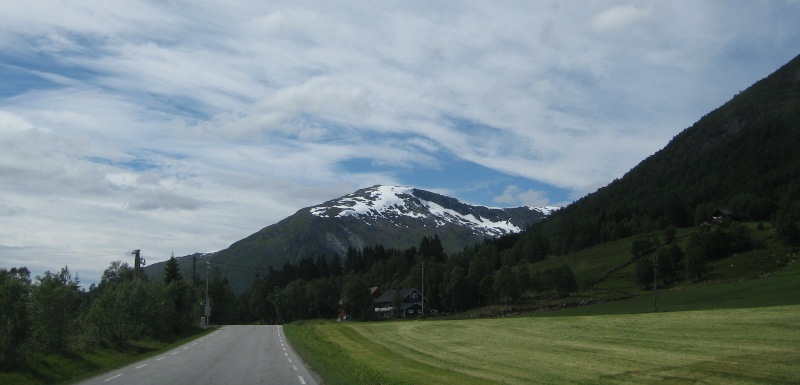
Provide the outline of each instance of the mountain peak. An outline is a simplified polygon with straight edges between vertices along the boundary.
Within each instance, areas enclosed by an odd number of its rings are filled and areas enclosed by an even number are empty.
[[[385,210],[400,209],[405,205],[407,198],[413,196],[414,188],[409,187],[376,185],[371,187],[362,189],[334,200],[309,208],[310,214],[320,217],[336,217],[381,215]]]
[[[254,271],[264,273],[268,267],[279,268],[287,262],[298,263],[299,259],[320,256],[346,256],[349,248],[360,249],[369,246],[380,245],[387,248],[406,249],[418,245],[423,237],[436,235],[440,237],[445,253],[452,253],[490,238],[519,232],[547,216],[554,208],[531,208],[527,207],[497,208],[469,205],[447,196],[411,187],[376,185],[315,206],[299,210],[294,214],[249,236],[214,254],[214,259],[236,293],[241,293],[253,282]],[[147,273],[157,277],[163,269],[161,263],[146,267]],[[181,265],[184,274],[189,274],[190,265]]]
[[[548,215],[558,208],[554,207],[528,208],[530,207],[498,208],[465,204],[456,199],[428,191],[406,186],[397,186],[375,185],[307,209],[312,215],[322,218],[341,218],[350,217],[358,219],[368,224],[375,224],[379,221],[386,221],[398,227],[408,227],[408,220],[427,221],[433,227],[441,227],[447,225],[454,225],[471,229],[477,235],[493,237],[521,231],[530,224],[530,215],[521,211],[534,211],[540,215],[537,219]]]

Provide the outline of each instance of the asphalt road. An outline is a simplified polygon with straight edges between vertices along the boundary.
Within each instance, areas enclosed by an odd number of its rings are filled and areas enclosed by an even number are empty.
[[[84,381],[78,384],[85,385],[165,384],[172,385],[235,384],[318,385],[316,380],[296,355],[283,336],[282,326],[226,326],[211,334],[162,354]]]

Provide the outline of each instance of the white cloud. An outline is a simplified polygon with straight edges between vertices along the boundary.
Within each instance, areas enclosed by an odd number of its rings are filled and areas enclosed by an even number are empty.
[[[0,203],[1,246],[13,246],[16,254],[38,248],[42,257],[66,264],[53,250],[84,251],[94,262],[81,261],[81,267],[99,265],[99,271],[120,256],[111,250],[141,248],[153,258],[219,249],[304,207],[377,183],[414,184],[415,180],[399,180],[397,170],[442,170],[449,163],[468,163],[565,190],[567,197],[553,197],[520,184],[488,183],[463,175],[464,187],[427,185],[439,191],[464,191],[469,186],[483,186],[495,203],[537,205],[577,198],[618,177],[707,112],[800,52],[796,26],[798,6],[790,2],[639,2],[628,5],[610,1],[572,3],[552,2],[375,3],[370,5],[247,1],[148,2],[131,0],[112,3],[9,0],[0,11]],[[375,170],[350,170],[344,164],[353,158],[375,165]]]
[[[551,204],[546,192],[530,189],[523,191],[519,186],[513,185],[507,185],[502,194],[493,198],[493,202],[509,205],[519,205],[531,207],[541,207],[550,206]]]
[[[626,27],[643,20],[647,18],[651,15],[651,10],[647,9],[642,9],[632,6],[615,6],[599,13],[592,17],[591,21],[592,27],[599,31],[604,31],[618,29]]]

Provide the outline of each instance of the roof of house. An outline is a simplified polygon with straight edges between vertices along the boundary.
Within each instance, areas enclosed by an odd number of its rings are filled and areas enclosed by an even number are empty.
[[[718,208],[714,213],[715,216],[720,214],[722,215],[729,216],[733,216],[735,215],[733,211],[729,209],[722,208]]]
[[[412,289],[388,290],[381,295],[380,297],[375,300],[375,302],[382,303],[389,303],[394,301],[399,291],[399,298],[403,299],[409,296],[413,292],[419,292],[415,289],[411,288]]]
[[[373,298],[374,299],[378,298],[382,294],[381,290],[377,287],[372,287],[368,290],[370,290],[370,293]]]

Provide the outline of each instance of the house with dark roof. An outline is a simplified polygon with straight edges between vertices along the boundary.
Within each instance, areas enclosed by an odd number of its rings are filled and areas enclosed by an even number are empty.
[[[723,208],[716,209],[712,215],[712,220],[718,224],[729,223],[732,221],[739,221],[739,218],[732,210]]]
[[[415,317],[423,315],[423,301],[427,302],[419,292],[415,289],[411,288],[412,289],[388,290],[382,293],[374,302],[376,315],[382,318],[406,318]]]

